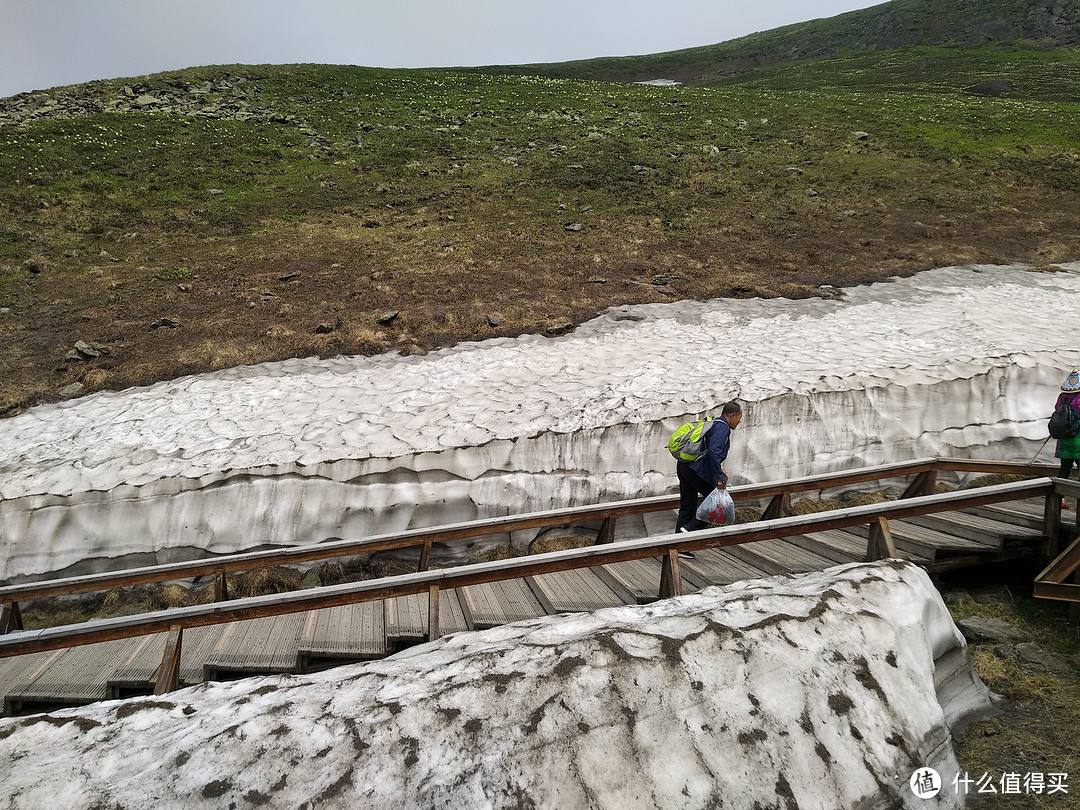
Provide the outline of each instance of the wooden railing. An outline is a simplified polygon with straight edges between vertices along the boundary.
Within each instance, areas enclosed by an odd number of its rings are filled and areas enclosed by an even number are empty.
[[[1037,576],[1034,584],[1033,593],[1036,597],[1066,601],[1074,603],[1074,612],[1080,601],[1080,585],[1077,581],[1077,572],[1080,567],[1080,533],[1071,544],[1067,547]],[[1057,479],[1055,483],[1055,494],[1054,503],[1051,508],[1060,510],[1060,497],[1080,498],[1080,484],[1069,480]],[[1077,515],[1077,524],[1080,528],[1080,511]],[[1060,531],[1060,521],[1055,521],[1057,530]],[[1069,583],[1071,577],[1074,581]]]
[[[891,540],[888,520],[1038,496],[1046,497],[1045,528],[1049,539],[1058,538],[1061,482],[1045,478],[931,495],[937,471],[950,470],[1011,474],[1044,474],[1054,467],[944,459],[924,460],[734,488],[737,499],[772,498],[761,521],[691,533],[613,542],[614,522],[619,516],[675,508],[678,498],[665,496],[471,522],[358,541],[334,541],[313,546],[234,555],[202,563],[185,563],[0,588],[7,633],[0,636],[0,658],[168,631],[169,635],[155,690],[158,694],[176,687],[184,628],[313,610],[425,592],[429,598],[429,639],[439,636],[439,592],[446,589],[652,557],[662,558],[660,597],[682,593],[678,551],[721,547],[859,525],[870,524],[867,559],[898,556]],[[223,587],[216,603],[28,631],[20,629],[18,601],[213,573],[223,579],[223,572],[422,545],[420,569],[417,573],[266,596],[227,600]],[[425,570],[432,543],[528,528],[567,524],[603,520],[598,546],[433,571]],[[784,505],[790,494],[903,476],[916,476],[899,500],[801,516],[783,517]]]
[[[316,544],[217,556],[211,559],[159,565],[0,587],[0,634],[22,628],[18,620],[18,603],[30,600],[207,576],[215,577],[215,602],[228,599],[227,573],[420,547],[418,571],[428,570],[433,544],[529,529],[601,522],[597,545],[613,542],[617,518],[678,508],[679,496],[667,495],[451,524],[355,540],[330,539]],[[970,460],[925,458],[910,461],[772,482],[731,487],[733,498],[740,502],[769,500],[761,519],[768,520],[786,515],[791,494],[903,477],[914,476],[901,498],[933,492],[939,471],[956,471],[989,474],[1049,476],[1058,469],[1054,466]]]

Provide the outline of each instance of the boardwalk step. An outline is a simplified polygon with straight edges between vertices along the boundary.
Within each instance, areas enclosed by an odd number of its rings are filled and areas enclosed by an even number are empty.
[[[954,511],[905,518],[905,522],[931,529],[950,535],[997,548],[1001,548],[1006,539],[1033,540],[1040,538],[1043,533],[1039,530],[1000,522],[986,517]]]
[[[835,562],[820,555],[802,548],[786,539],[768,539],[726,548],[731,554],[771,575],[821,570],[832,566]]]
[[[9,687],[5,700],[5,708],[13,714],[32,710],[43,711],[58,707],[85,704],[109,698],[108,675],[127,658],[140,641],[136,638],[101,642],[44,654],[47,658],[39,660],[39,666],[23,674],[23,681]]]
[[[987,537],[984,542],[969,539],[910,522],[906,519],[889,521],[890,532],[898,552],[902,555],[911,559],[933,561],[941,555],[958,552],[971,553],[985,553],[999,550],[1001,546],[1000,541]],[[845,530],[864,539],[869,536],[869,525],[858,525]]]
[[[425,640],[427,636],[429,599],[427,593],[422,593],[393,598],[385,601],[384,617],[386,643],[392,647],[414,644]],[[439,592],[439,635],[445,635],[470,629],[457,588]]]
[[[211,654],[207,658],[204,668],[206,680],[226,680],[249,675],[280,672],[295,673],[300,669],[298,645],[304,623],[304,614],[297,613],[286,615],[244,620],[226,625]]]
[[[593,569],[578,569],[535,576],[528,579],[537,598],[555,613],[570,612],[589,612],[608,607],[625,604],[623,600]]]
[[[476,629],[483,629],[545,615],[544,609],[523,580],[507,580],[503,581],[469,586],[461,589],[461,601],[466,620]]]
[[[384,629],[384,614],[382,601],[374,601],[315,610],[305,613],[297,651],[304,671],[323,666],[327,663],[378,658],[383,657],[388,653],[386,635]]]
[[[697,573],[709,584],[726,585],[743,580],[761,578],[769,575],[765,570],[746,561],[734,554],[726,547],[695,552],[696,558],[692,560],[681,560],[681,568],[685,577],[689,577],[693,573]]]

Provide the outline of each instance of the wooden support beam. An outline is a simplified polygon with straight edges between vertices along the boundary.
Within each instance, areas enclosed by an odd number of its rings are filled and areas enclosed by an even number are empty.
[[[870,562],[882,559],[894,559],[899,558],[887,520],[884,516],[879,516],[870,526],[867,548],[866,561]]]
[[[596,542],[597,545],[609,544],[613,542],[615,537],[615,530],[616,516],[608,516],[603,519]]]
[[[228,591],[227,576],[225,571],[216,571],[214,574],[214,602],[221,602],[229,600]]]
[[[937,472],[934,468],[918,473],[913,480],[904,491],[900,497],[903,499],[907,498],[933,494],[934,489],[937,481]]]
[[[24,630],[19,604],[16,600],[11,602],[3,604],[0,608],[0,634],[6,634],[10,632]]]
[[[1047,538],[1042,549],[1042,558],[1051,560],[1059,555],[1062,537],[1061,526],[1061,507],[1062,497],[1056,490],[1052,490],[1046,494],[1044,502],[1043,531]]]
[[[430,561],[432,546],[432,542],[429,538],[423,544],[418,565],[418,572],[423,572],[429,570]]]
[[[664,598],[683,595],[683,590],[680,566],[677,550],[673,549],[667,551],[663,558],[659,597]]]
[[[161,695],[176,690],[179,685],[179,679],[182,645],[182,626],[173,626],[170,630],[162,660],[156,677],[154,695]]]
[[[432,641],[440,638],[440,620],[439,597],[440,590],[438,584],[432,584],[428,590],[428,629],[427,640]]]
[[[788,514],[789,508],[790,493],[784,492],[773,496],[763,513],[761,519],[764,520],[771,520],[784,517]]]

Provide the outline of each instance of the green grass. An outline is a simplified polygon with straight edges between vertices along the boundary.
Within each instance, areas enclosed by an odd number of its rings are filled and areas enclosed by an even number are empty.
[[[1054,261],[1073,256],[1062,222],[1073,222],[1080,171],[1080,108],[1064,89],[1080,64],[1076,51],[910,46],[905,49],[769,68],[712,86],[660,87],[475,71],[389,70],[335,66],[218,66],[46,91],[67,112],[0,129],[0,297],[16,311],[0,327],[19,347],[3,359],[0,405],[35,402],[60,383],[83,379],[88,367],[55,367],[76,339],[122,336],[125,347],[92,382],[115,387],[201,370],[199,357],[254,362],[303,354],[425,348],[491,335],[484,314],[500,313],[502,335],[543,330],[553,322],[580,321],[613,304],[732,294],[806,294],[814,283],[848,283],[962,261]],[[1010,97],[987,98],[963,88],[988,75],[1009,77],[1017,89]],[[164,314],[184,321],[168,345],[146,338],[145,325]],[[301,266],[304,285],[264,296],[275,278]],[[633,284],[673,270],[683,281],[659,293]],[[132,97],[159,92],[165,109],[130,109]],[[374,327],[378,311],[406,310],[391,331]],[[314,326],[340,320],[346,327],[316,341]],[[192,294],[176,299],[177,280],[189,285]],[[581,285],[599,275],[612,283]],[[47,271],[28,274],[29,260]]]

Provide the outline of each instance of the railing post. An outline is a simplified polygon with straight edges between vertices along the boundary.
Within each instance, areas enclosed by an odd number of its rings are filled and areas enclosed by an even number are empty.
[[[672,549],[667,552],[663,558],[659,596],[661,598],[683,595],[683,588],[678,554],[678,550]]]
[[[616,516],[608,516],[603,519],[596,541],[596,545],[608,544],[613,542],[615,538],[615,530]]]
[[[1044,503],[1043,530],[1047,538],[1042,549],[1042,555],[1044,559],[1054,559],[1060,553],[1061,539],[1061,508],[1062,496],[1055,487],[1047,493]]]
[[[227,577],[225,571],[217,571],[214,575],[214,601],[217,602],[227,601],[229,599],[228,592]]]
[[[428,571],[429,566],[432,546],[432,542],[430,539],[425,541],[422,548],[418,565],[418,572]]]
[[[176,690],[179,684],[182,641],[182,627],[173,625],[170,629],[163,657],[156,677],[154,695],[161,695]]]
[[[3,604],[0,608],[0,634],[6,634],[13,631],[18,631],[24,629],[19,605],[17,601]]]
[[[428,590],[428,628],[427,641],[433,641],[440,637],[439,585],[431,585]]]
[[[936,485],[937,475],[937,471],[932,469],[919,473],[904,491],[900,497],[902,499],[932,494]]]
[[[888,558],[898,558],[899,556],[895,547],[887,519],[883,516],[879,516],[870,526],[867,546],[866,561],[871,562]]]
[[[783,517],[789,512],[789,503],[790,495],[786,491],[773,496],[762,515],[762,520],[770,520]]]

